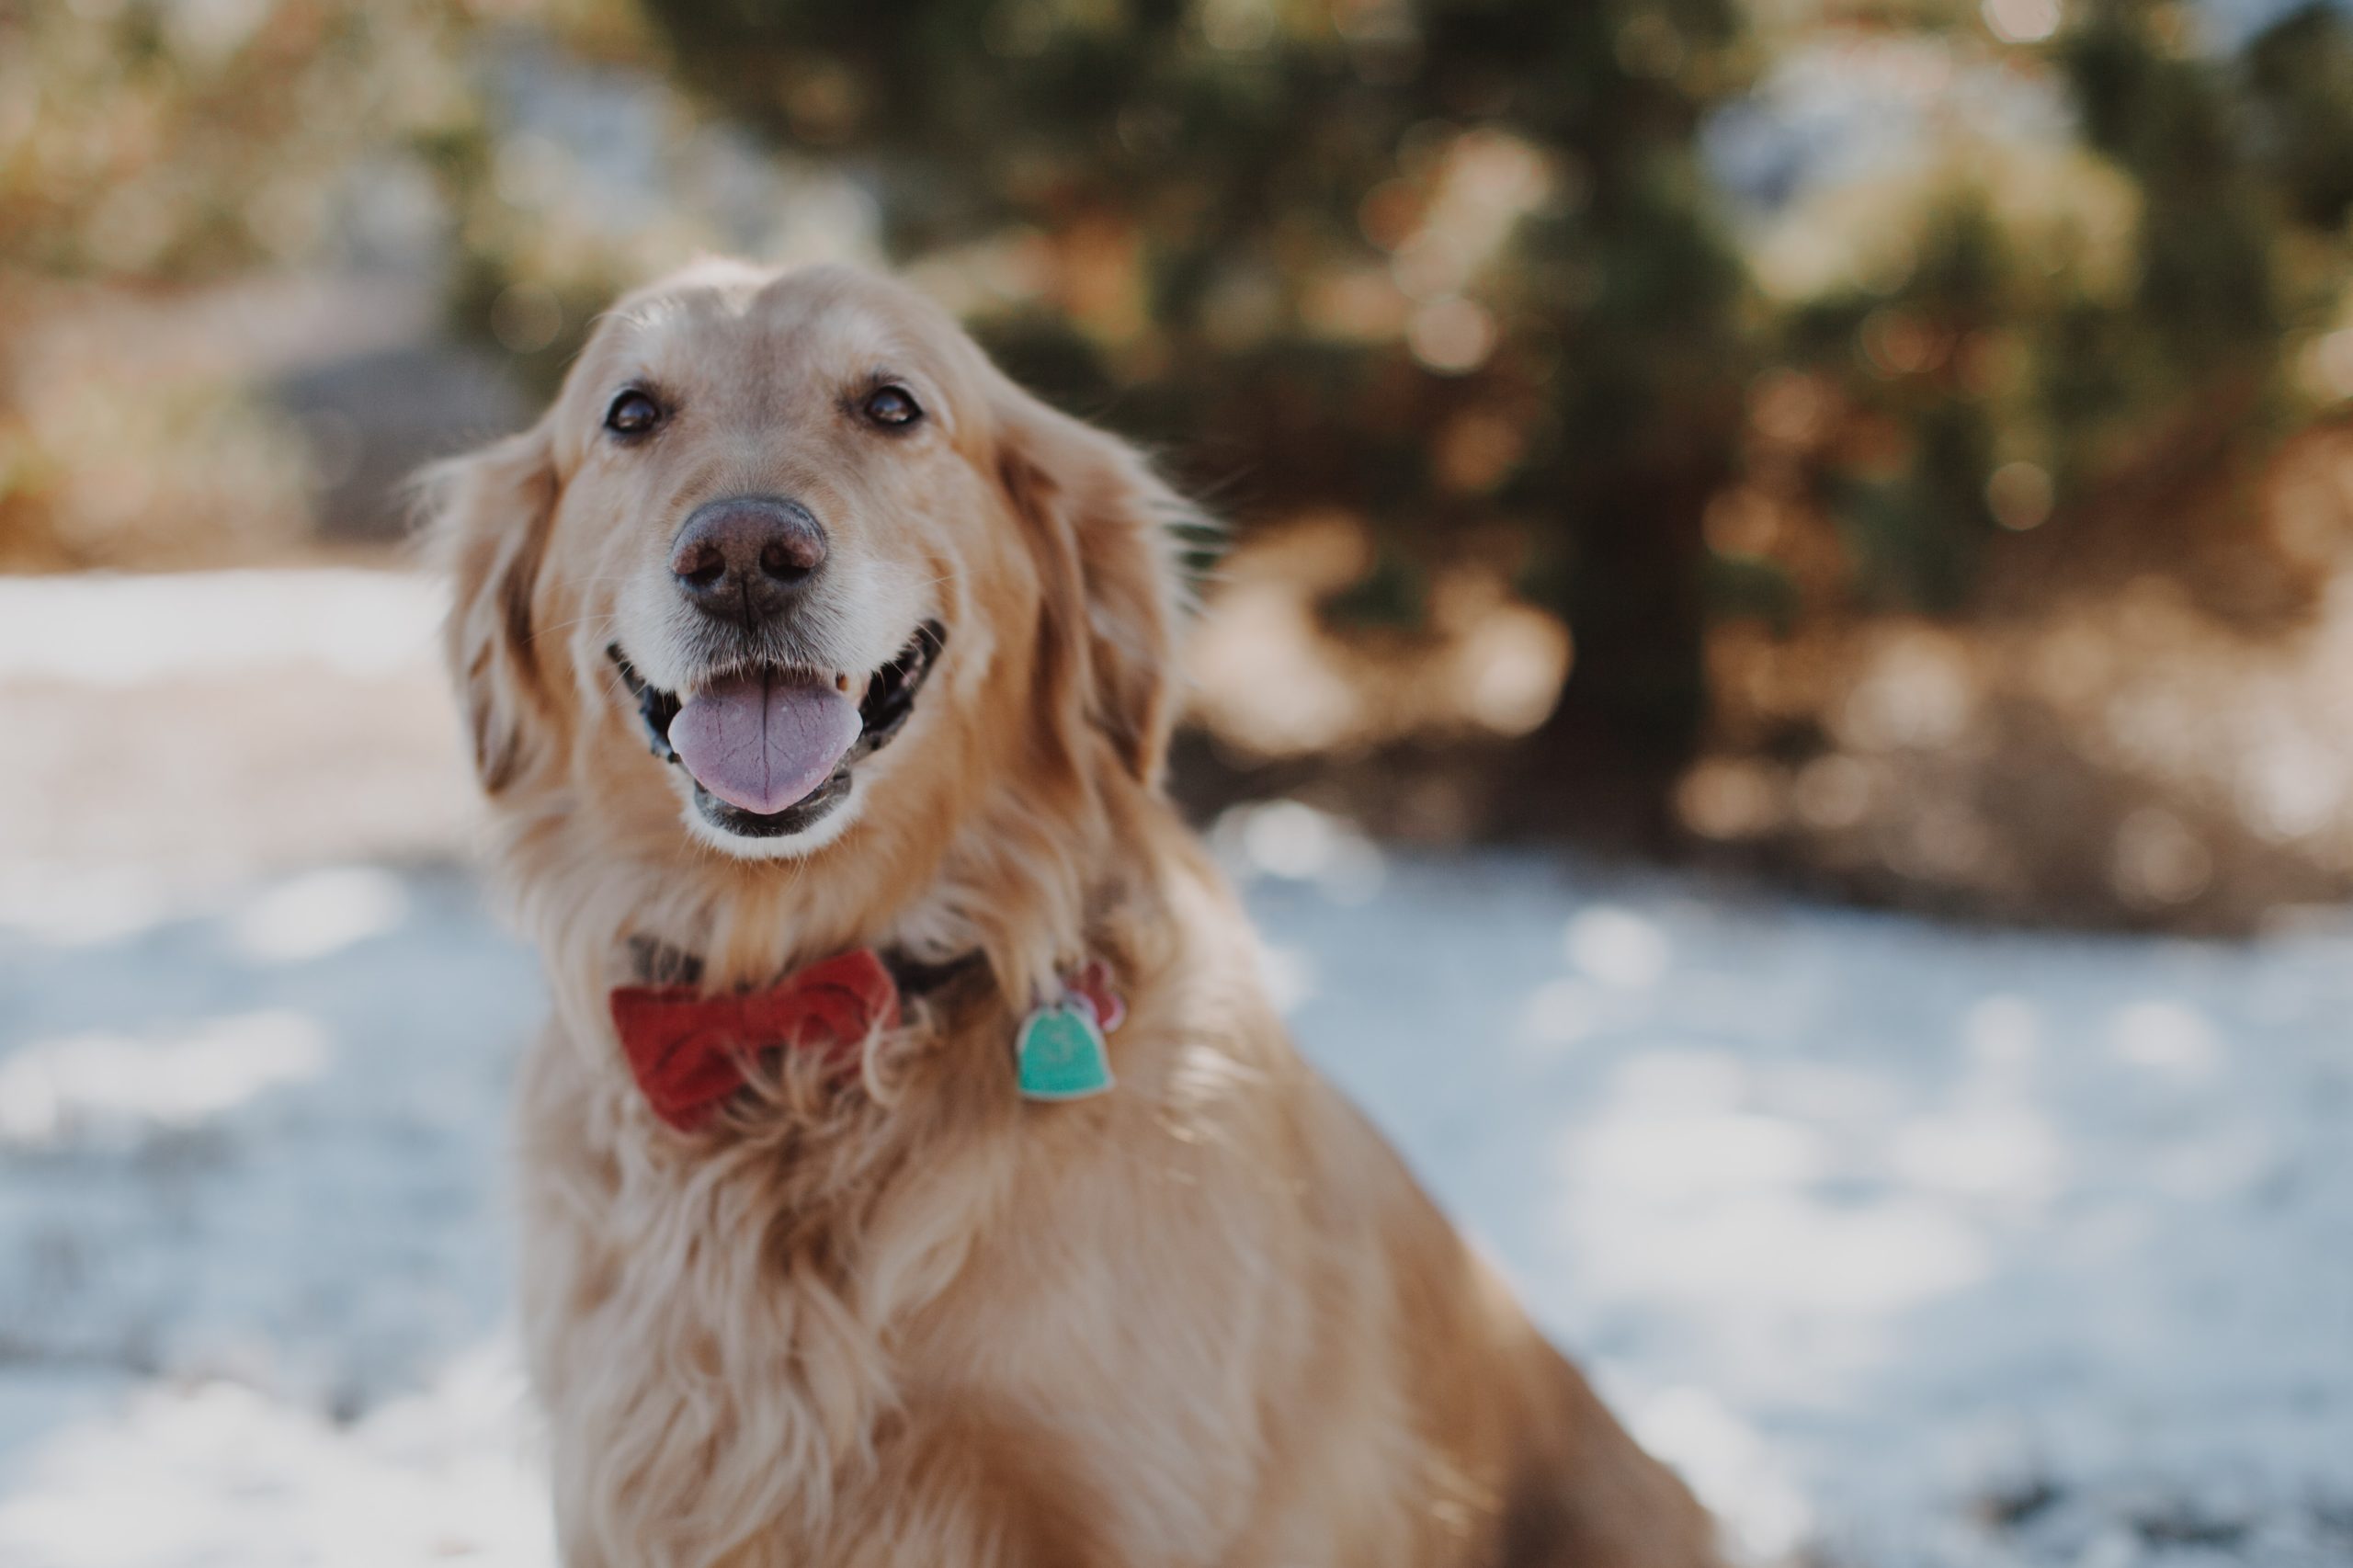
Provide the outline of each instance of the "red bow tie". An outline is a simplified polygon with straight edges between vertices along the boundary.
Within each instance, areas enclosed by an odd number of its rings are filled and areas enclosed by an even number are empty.
[[[676,1129],[690,1130],[700,1124],[714,1104],[744,1086],[752,1058],[769,1051],[821,1049],[838,1069],[852,1070],[871,1034],[900,1022],[900,991],[888,968],[873,949],[857,949],[798,971],[772,989],[710,997],[688,985],[619,988],[609,994],[610,1011],[632,1074],[656,1115]]]

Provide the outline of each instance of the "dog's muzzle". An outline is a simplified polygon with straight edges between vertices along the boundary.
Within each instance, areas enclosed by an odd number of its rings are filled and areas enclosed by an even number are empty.
[[[665,763],[684,767],[694,779],[695,806],[715,828],[745,837],[776,838],[804,831],[831,812],[849,794],[856,765],[888,744],[906,724],[921,689],[945,644],[945,626],[935,620],[920,624],[909,643],[896,657],[871,675],[858,707],[858,733],[824,778],[790,804],[766,812],[713,792],[686,762],[672,733],[688,703],[676,693],[651,685],[637,672],[617,642],[607,653],[639,706],[652,752]],[[742,680],[768,680],[788,685],[805,680],[803,673],[777,671],[733,677]],[[704,737],[696,736],[695,744],[710,744]]]

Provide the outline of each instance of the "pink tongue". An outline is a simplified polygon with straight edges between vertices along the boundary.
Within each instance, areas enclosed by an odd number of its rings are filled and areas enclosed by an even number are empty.
[[[855,705],[832,687],[784,683],[769,674],[731,677],[686,701],[669,725],[669,741],[692,776],[710,792],[747,812],[770,815],[799,802],[827,779],[861,732],[862,722]]]

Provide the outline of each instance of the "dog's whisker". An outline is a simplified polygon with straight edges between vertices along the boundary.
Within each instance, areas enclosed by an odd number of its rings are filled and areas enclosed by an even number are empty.
[[[601,623],[608,626],[618,625],[618,617],[610,612],[596,612],[533,630],[530,640],[535,642],[548,637],[585,625]]]

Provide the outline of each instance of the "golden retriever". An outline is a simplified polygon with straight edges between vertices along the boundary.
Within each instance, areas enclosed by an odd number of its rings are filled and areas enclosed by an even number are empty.
[[[521,1074],[522,1306],[530,1374],[548,1419],[560,1547],[570,1568],[947,1564],[1693,1568],[1715,1562],[1711,1523],[1679,1482],[1633,1443],[1428,1201],[1379,1135],[1300,1059],[1268,1000],[1245,918],[1162,793],[1180,605],[1170,530],[1190,514],[1131,448],[1025,395],[940,311],[892,281],[839,267],[779,273],[714,261],[630,295],[601,324],[542,420],[438,474],[430,506],[456,591],[447,640],[506,886],[547,962],[556,1014]],[[805,1051],[718,1013],[841,955],[880,956],[895,993]],[[720,1072],[684,1102],[629,1041],[624,996],[721,1039],[688,1068]],[[1081,1078],[1027,1094],[1029,1027],[1052,1015]]]

